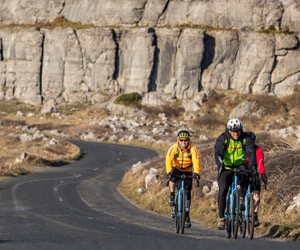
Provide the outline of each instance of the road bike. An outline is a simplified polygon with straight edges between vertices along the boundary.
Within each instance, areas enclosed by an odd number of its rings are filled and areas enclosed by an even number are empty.
[[[254,215],[254,201],[252,189],[252,178],[250,178],[250,180],[245,197],[245,209],[243,213],[242,211],[242,214],[241,219],[242,217],[241,224],[241,233],[243,238],[245,238],[247,232],[247,236],[249,239],[253,239],[254,233],[254,224],[255,220]]]
[[[226,207],[224,215],[225,221],[225,225],[226,237],[228,238],[232,237],[236,239],[237,237],[239,225],[239,221],[241,213],[240,202],[240,191],[238,187],[239,178],[240,178],[239,174],[240,170],[238,168],[231,170],[234,172],[233,177],[232,183],[226,197]]]
[[[253,176],[255,177],[251,177],[249,183],[245,197],[245,210],[246,211],[242,212],[241,231],[242,237],[245,238],[247,233],[247,238],[251,239],[252,240],[254,236],[255,226],[255,204],[253,190],[253,182],[255,182],[255,178],[259,178],[256,172],[255,172]],[[263,188],[267,189],[267,185],[265,183]]]
[[[192,181],[193,176],[188,176],[184,174],[178,176],[174,176],[179,179],[176,183],[176,187],[177,191],[175,196],[174,205],[172,208],[171,216],[174,220],[175,232],[183,234],[185,229],[185,226],[186,212],[189,212],[189,206],[187,198],[187,187],[190,181]],[[197,180],[197,184],[199,188],[199,180]],[[168,180],[167,184],[168,186],[168,184],[170,180]]]

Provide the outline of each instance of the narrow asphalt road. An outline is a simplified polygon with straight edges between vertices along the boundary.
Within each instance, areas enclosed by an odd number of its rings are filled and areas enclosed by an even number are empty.
[[[165,249],[196,247],[201,246],[205,249],[232,249],[232,247],[242,247],[246,249],[260,248],[265,249],[299,249],[299,244],[292,242],[278,242],[261,239],[247,240],[243,239],[233,240],[226,240],[223,232],[205,228],[195,223],[184,235],[176,235],[173,231],[172,219],[140,210],[131,204],[118,193],[117,187],[125,171],[135,163],[156,156],[156,152],[149,149],[130,146],[114,145],[97,143],[74,141],[81,148],[84,154],[82,159],[69,165],[29,175],[4,180],[0,182],[0,249],[7,249],[109,249],[154,249],[156,245]]]

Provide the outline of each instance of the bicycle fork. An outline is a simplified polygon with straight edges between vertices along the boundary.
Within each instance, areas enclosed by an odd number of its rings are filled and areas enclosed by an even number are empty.
[[[179,202],[178,207],[178,214],[180,215],[182,212],[183,214],[184,208],[187,213],[189,210],[188,205],[187,196],[186,194],[183,198],[182,192],[179,192],[178,195],[178,201],[182,201],[181,200],[181,199],[185,199],[184,205],[185,203],[185,208],[181,207],[183,205],[181,204],[183,203]]]
[[[237,200],[236,197],[236,192],[238,192],[239,191],[237,187],[238,185],[238,177],[236,176],[234,176],[234,186],[233,184],[231,188],[230,199],[230,220],[233,220],[234,214],[235,216],[235,201],[238,205],[239,210],[240,210],[240,206],[239,202],[240,202],[238,198]],[[236,211],[237,212],[239,213],[241,211]],[[236,199],[236,201],[234,200]]]

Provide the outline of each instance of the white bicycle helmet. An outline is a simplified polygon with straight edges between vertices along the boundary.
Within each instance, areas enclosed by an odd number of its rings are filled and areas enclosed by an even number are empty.
[[[241,131],[243,129],[243,125],[241,121],[237,118],[233,118],[229,120],[227,124],[227,129],[233,132]]]

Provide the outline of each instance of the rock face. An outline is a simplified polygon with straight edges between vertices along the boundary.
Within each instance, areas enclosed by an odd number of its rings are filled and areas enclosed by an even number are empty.
[[[156,92],[168,97],[191,98],[200,91],[214,89],[235,89],[242,93],[273,94],[280,97],[291,94],[300,83],[300,5],[298,0],[271,0],[267,1],[255,0],[233,0],[229,1],[219,0],[99,0],[46,0],[34,1],[2,0],[0,9],[0,97],[3,101],[15,98],[30,104],[38,105],[51,100],[56,103],[71,102],[99,102],[106,96],[132,92],[148,93]],[[59,17],[67,20],[64,26],[56,23]],[[39,24],[54,23],[50,29]]]

